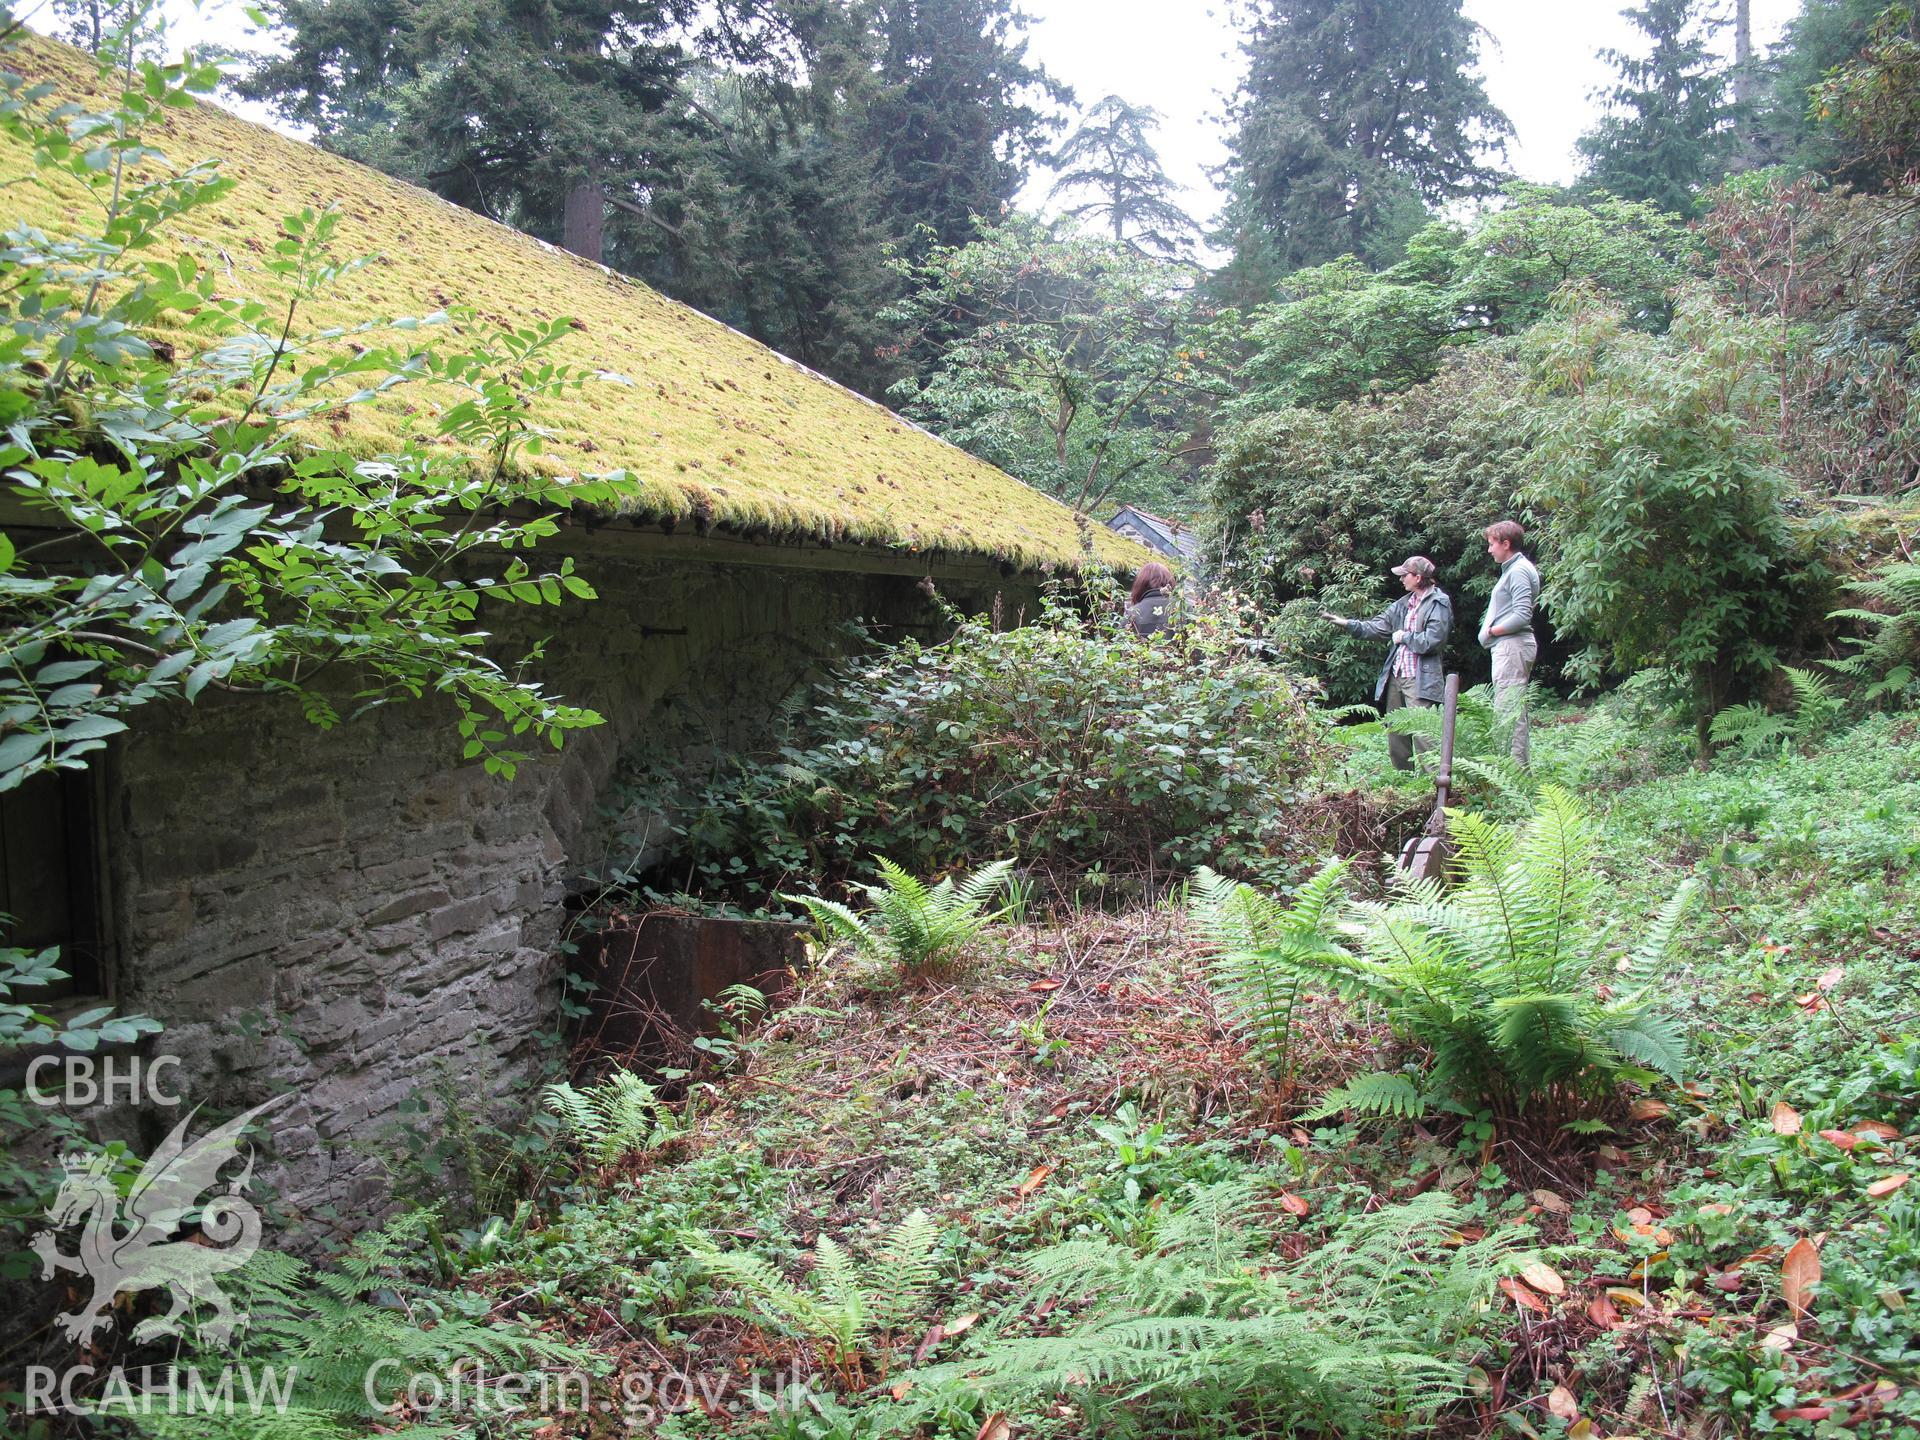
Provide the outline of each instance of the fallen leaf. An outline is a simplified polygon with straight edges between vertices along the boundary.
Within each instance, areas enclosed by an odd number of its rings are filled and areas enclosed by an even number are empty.
[[[1787,1251],[1782,1263],[1782,1295],[1796,1317],[1805,1317],[1809,1312],[1812,1288],[1820,1282],[1822,1270],[1819,1252],[1810,1239],[1803,1236]]]
[[[1017,1195],[1022,1198],[1029,1196],[1040,1186],[1053,1171],[1055,1167],[1049,1164],[1044,1164],[1036,1167],[1017,1188]]]
[[[1304,1199],[1285,1190],[1279,1194],[1278,1202],[1282,1209],[1297,1218],[1305,1219],[1311,1212],[1311,1204]]]
[[[1520,1273],[1522,1278],[1535,1289],[1551,1296],[1558,1297],[1566,1293],[1566,1281],[1554,1270],[1542,1262],[1534,1261],[1523,1266]]]
[[[1833,1409],[1830,1405],[1820,1404],[1811,1404],[1792,1407],[1779,1407],[1770,1412],[1775,1420],[1790,1420],[1794,1419],[1812,1421],[1824,1420],[1831,1417]]]
[[[1743,1273],[1737,1269],[1729,1269],[1712,1274],[1711,1283],[1716,1289],[1729,1293],[1737,1291],[1743,1282]]]
[[[911,1382],[901,1380],[890,1387],[890,1394],[895,1401],[903,1400],[912,1388]]]
[[[1630,1118],[1637,1122],[1651,1121],[1664,1117],[1669,1113],[1670,1108],[1665,1102],[1655,1098],[1648,1097],[1635,1101],[1630,1111]]]
[[[1860,1137],[1850,1132],[1828,1129],[1824,1129],[1818,1132],[1819,1136],[1842,1150],[1852,1150],[1859,1142]]]
[[[1648,1300],[1641,1292],[1624,1286],[1608,1287],[1604,1293],[1606,1298],[1615,1303],[1633,1309],[1645,1308],[1648,1304]]]
[[[1763,1350],[1782,1352],[1787,1351],[1800,1336],[1796,1324],[1789,1322],[1772,1327],[1762,1338],[1760,1344]]]
[[[1818,991],[1795,997],[1795,1004],[1809,1013],[1815,1013],[1824,1008],[1827,1002]]]
[[[1548,1396],[1547,1407],[1550,1413],[1563,1420],[1571,1422],[1579,1418],[1579,1409],[1577,1401],[1571,1391],[1563,1385],[1555,1385]]]
[[[987,1417],[976,1432],[975,1440],[1008,1440],[1012,1433],[1010,1422],[1003,1413],[995,1412]]]
[[[1498,1283],[1498,1288],[1520,1305],[1544,1316],[1550,1313],[1549,1308],[1544,1300],[1525,1285],[1511,1278],[1501,1278]]]
[[[1567,1432],[1568,1440],[1593,1440],[1597,1433],[1593,1423],[1590,1419],[1583,1418],[1570,1426]]]
[[[1537,1189],[1531,1192],[1531,1198],[1546,1212],[1558,1215],[1570,1214],[1571,1208],[1567,1201],[1551,1190],[1545,1189]]]
[[[1775,1134],[1786,1136],[1801,1133],[1803,1122],[1800,1113],[1784,1101],[1778,1101],[1773,1106],[1770,1119],[1771,1127]]]
[[[1584,1309],[1589,1320],[1598,1327],[1609,1329],[1622,1322],[1619,1311],[1608,1297],[1604,1294],[1593,1297]]]
[[[1911,1177],[1908,1173],[1899,1173],[1882,1178],[1866,1186],[1866,1194],[1872,1198],[1882,1198],[1897,1191],[1907,1184]]]
[[[977,1312],[965,1314],[944,1323],[944,1333],[948,1338],[963,1333],[977,1323],[980,1317]]]
[[[1635,1206],[1626,1211],[1626,1217],[1630,1225],[1650,1225],[1654,1217],[1651,1211],[1643,1206]]]
[[[1839,966],[1834,966],[1823,972],[1816,980],[1816,988],[1823,993],[1829,992],[1844,978],[1844,968]]]
[[[1702,1215],[1729,1215],[1733,1213],[1733,1205],[1723,1202],[1712,1202],[1699,1207],[1698,1213]]]
[[[1855,1124],[1852,1128],[1855,1134],[1868,1135],[1889,1142],[1900,1139],[1900,1131],[1889,1124],[1879,1121],[1866,1121]]]
[[[1044,993],[1059,989],[1063,982],[1056,980],[1043,980],[1034,982],[1027,987],[1029,992],[1038,993]]]

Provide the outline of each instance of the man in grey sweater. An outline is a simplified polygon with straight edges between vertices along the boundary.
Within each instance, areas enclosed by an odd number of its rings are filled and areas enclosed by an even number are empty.
[[[1366,620],[1352,619],[1321,610],[1321,618],[1346,628],[1355,637],[1389,640],[1389,649],[1376,682],[1375,701],[1385,711],[1404,707],[1423,708],[1441,702],[1444,688],[1443,651],[1453,618],[1451,598],[1434,583],[1436,568],[1431,559],[1416,554],[1391,570],[1407,592],[1375,617]],[[1396,769],[1411,770],[1414,751],[1426,747],[1411,736],[1389,732],[1390,760]]]
[[[1496,713],[1512,728],[1512,756],[1523,765],[1529,764],[1529,720],[1527,697],[1530,672],[1539,652],[1533,625],[1542,583],[1536,566],[1518,549],[1524,540],[1524,529],[1513,520],[1500,520],[1486,528],[1487,552],[1501,568],[1479,631],[1479,644],[1491,651]]]

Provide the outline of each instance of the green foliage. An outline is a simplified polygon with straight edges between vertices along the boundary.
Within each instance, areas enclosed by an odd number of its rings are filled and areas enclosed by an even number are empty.
[[[1869,632],[1866,636],[1844,637],[1857,653],[1833,664],[1834,669],[1871,681],[1864,694],[1870,700],[1909,689],[1920,666],[1920,562],[1888,560],[1868,579],[1854,582],[1849,591],[1864,604],[1831,612],[1829,619],[1851,621]]]
[[[1231,112],[1235,126],[1228,175],[1244,218],[1286,271],[1352,254],[1373,266],[1394,262],[1406,240],[1426,219],[1425,208],[1488,192],[1497,178],[1492,163],[1512,129],[1505,115],[1489,100],[1477,70],[1481,28],[1465,17],[1459,0],[1413,0],[1383,7],[1350,0],[1267,0],[1251,9],[1245,69]]]
[[[1410,239],[1403,262],[1374,274],[1351,255],[1279,280],[1273,302],[1254,311],[1244,339],[1250,350],[1237,377],[1245,393],[1226,407],[1228,417],[1249,418],[1288,406],[1322,407],[1399,392],[1432,379],[1450,349],[1476,340],[1515,335],[1545,317],[1554,294],[1567,283],[1582,283],[1619,304],[1633,328],[1661,331],[1672,315],[1667,293],[1687,275],[1699,246],[1680,221],[1648,204],[1604,195],[1581,195],[1518,181],[1505,186],[1502,204],[1465,225],[1436,220]]]
[[[988,911],[987,904],[1008,883],[1015,862],[1009,858],[983,865],[958,884],[949,875],[929,886],[883,856],[873,857],[883,883],[863,886],[872,910],[864,916],[837,902],[815,896],[783,895],[779,898],[801,906],[830,938],[852,941],[860,950],[882,956],[911,977],[941,974],[952,966],[968,943],[1008,914],[1008,907]]]
[[[1519,1236],[1511,1231],[1459,1246],[1453,1201],[1432,1195],[1346,1220],[1298,1262],[1276,1266],[1268,1246],[1270,1224],[1260,1188],[1243,1180],[1194,1189],[1142,1247],[1099,1238],[1044,1249],[1023,1262],[1027,1305],[1076,1303],[1063,1334],[1000,1338],[978,1358],[915,1372],[916,1389],[938,1397],[952,1387],[979,1395],[994,1408],[1060,1396],[1094,1414],[1111,1414],[1112,1433],[1151,1433],[1154,1416],[1220,1409],[1253,1415],[1253,1422],[1327,1433],[1372,1434],[1429,1421],[1438,1407],[1464,1393],[1468,1373],[1459,1353],[1499,1275],[1514,1266]],[[1112,1410],[1119,1395],[1143,1412],[1131,1424]]]
[[[1337,861],[1324,867],[1300,889],[1291,906],[1284,906],[1245,883],[1233,882],[1204,866],[1195,873],[1193,919],[1209,952],[1210,985],[1224,1003],[1232,1023],[1244,1033],[1272,1079],[1284,1092],[1294,1080],[1294,1015],[1304,978],[1318,960],[1344,956],[1337,939],[1337,922],[1344,905],[1344,869]]]
[[[1715,745],[1734,745],[1749,756],[1768,748],[1807,747],[1831,729],[1843,706],[1830,681],[1802,667],[1782,666],[1780,672],[1790,686],[1791,703],[1775,710],[1753,702],[1728,707],[1714,716],[1708,735]]]
[[[739,760],[731,773],[701,788],[683,788],[682,777],[643,773],[628,783],[634,838],[657,837],[662,811],[689,864],[686,886],[761,904],[791,873],[843,877],[876,850],[914,874],[938,873],[1017,847],[1035,876],[1064,893],[1092,867],[1130,882],[1154,872],[1201,864],[1282,881],[1293,873],[1291,802],[1311,783],[1323,744],[1318,728],[1281,672],[1246,658],[1239,617],[1201,616],[1165,642],[1144,643],[1107,620],[1052,606],[1033,623],[1001,632],[984,619],[964,622],[943,644],[914,642],[844,665],[796,705],[795,731],[776,753]]]
[[[1524,494],[1548,521],[1543,570],[1552,576],[1546,602],[1558,629],[1587,643],[1570,668],[1586,680],[1660,664],[1691,676],[1701,734],[1737,679],[1767,674],[1790,624],[1803,569],[1785,519],[1786,483],[1771,443],[1748,423],[1768,390],[1768,341],[1755,324],[1728,315],[1694,292],[1682,298],[1671,335],[1659,340],[1626,332],[1618,314],[1575,293],[1568,295],[1555,320],[1529,333],[1529,348],[1540,373],[1545,403],[1537,469]]]
[[[1920,14],[1910,3],[1893,3],[1877,16],[1865,46],[1822,79],[1811,95],[1811,110],[1822,120],[1830,120],[1843,137],[1849,172],[1856,178],[1890,189],[1909,185],[1920,153]]]
[[[1611,112],[1578,142],[1586,163],[1585,179],[1594,187],[1628,199],[1649,201],[1673,215],[1692,216],[1700,192],[1720,178],[1732,148],[1733,134],[1728,74],[1709,46],[1714,24],[1701,0],[1647,0],[1622,12],[1650,42],[1645,56],[1610,50],[1602,54],[1621,77],[1607,97]]]
[[[35,170],[85,185],[104,217],[71,236],[16,225],[0,245],[0,270],[16,320],[0,340],[0,487],[29,519],[0,538],[6,669],[0,676],[0,791],[48,768],[83,768],[141,705],[220,689],[285,695],[323,728],[369,707],[435,692],[455,702],[467,757],[511,777],[528,739],[560,746],[568,730],[600,723],[594,712],[561,704],[496,656],[478,621],[483,605],[553,605],[594,594],[570,563],[535,571],[526,553],[558,528],[551,511],[613,495],[613,485],[528,476],[521,461],[541,447],[535,404],[593,378],[546,356],[567,320],[511,332],[468,332],[463,348],[393,349],[447,316],[301,333],[300,308],[357,266],[329,253],[337,215],[291,214],[266,269],[285,287],[278,308],[224,295],[218,274],[158,250],[168,224],[229,188],[211,164],[171,174],[148,132],[216,79],[209,66],[141,67],[112,110],[92,114],[8,76],[0,124],[33,147]],[[432,441],[373,458],[294,446],[292,425],[323,410],[334,414],[412,380],[434,384],[445,398]],[[161,324],[181,333],[178,355],[141,337]],[[485,457],[472,465],[449,458],[449,450]]]
[[[1159,505],[1178,499],[1182,471],[1178,461],[1196,406],[1225,388],[1206,370],[1204,340],[1183,267],[1144,255],[1132,245],[1014,215],[986,228],[969,244],[935,248],[921,261],[899,263],[911,293],[883,316],[907,350],[922,357],[921,378],[904,381],[890,392],[906,411],[955,443],[1086,513],[1111,499]]]
[[[1532,817],[1506,828],[1470,812],[1450,811],[1447,823],[1456,853],[1451,887],[1396,875],[1393,900],[1354,906],[1358,938],[1347,947],[1317,946],[1299,954],[1290,946],[1268,946],[1238,963],[1296,972],[1300,980],[1379,1005],[1395,1031],[1433,1054],[1428,1089],[1491,1112],[1503,1123],[1543,1110],[1556,1122],[1579,1120],[1593,1102],[1606,1100],[1623,1080],[1678,1079],[1683,1058],[1680,1036],[1656,1011],[1652,995],[1667,947],[1693,894],[1685,885],[1664,906],[1626,968],[1631,987],[1602,999],[1595,971],[1609,952],[1608,938],[1597,923],[1601,881],[1595,865],[1598,832],[1589,814],[1564,790],[1547,785]],[[1367,1113],[1418,1114],[1424,1104],[1403,1075],[1353,1081],[1342,1098]]]
[[[602,1168],[616,1165],[628,1156],[656,1149],[679,1132],[674,1116],[662,1106],[655,1089],[630,1071],[618,1070],[594,1084],[581,1089],[565,1081],[548,1084],[543,1093],[544,1104],[562,1121],[563,1136],[577,1146],[589,1165]]]
[[[1434,380],[1380,404],[1354,403],[1326,410],[1282,409],[1226,427],[1206,486],[1213,529],[1206,543],[1226,557],[1226,576],[1248,593],[1282,605],[1274,630],[1284,661],[1325,679],[1330,696],[1339,701],[1370,700],[1381,649],[1316,620],[1322,605],[1344,614],[1370,615],[1387,604],[1388,569],[1413,552],[1434,558],[1458,617],[1472,616],[1483,604],[1498,574],[1485,558],[1482,531],[1489,517],[1508,512],[1531,471],[1538,418],[1524,400],[1524,373],[1500,342],[1455,355]],[[1449,660],[1456,669],[1480,662],[1458,618]]]
[[[1875,171],[1848,166],[1848,146],[1831,110],[1821,105],[1816,92],[1830,73],[1855,60],[1870,40],[1876,18],[1887,8],[1885,0],[1804,0],[1798,13],[1787,24],[1781,41],[1769,56],[1769,70],[1754,122],[1765,160],[1784,165],[1789,172],[1836,172],[1854,185],[1874,177]]]
[[[924,1211],[914,1210],[889,1231],[863,1263],[832,1237],[823,1233],[816,1244],[813,1268],[803,1284],[791,1283],[776,1266],[751,1251],[723,1251],[706,1235],[688,1235],[684,1244],[715,1286],[734,1289],[757,1317],[780,1334],[824,1342],[829,1362],[849,1378],[861,1375],[866,1358],[876,1358],[883,1376],[896,1335],[924,1314],[939,1276],[938,1258],[939,1228]]]
[[[24,1092],[0,1087],[0,1193],[7,1197],[0,1205],[0,1281],[22,1278],[34,1262],[23,1247],[29,1231],[42,1220],[58,1185],[58,1173],[49,1173],[45,1157],[52,1149],[93,1149],[80,1124],[62,1109],[31,1102]],[[57,947],[35,952],[0,946],[0,1059],[24,1058],[21,1053],[52,1047],[85,1054],[105,1045],[124,1044],[161,1031],[161,1023],[143,1015],[116,1015],[106,1006],[68,1015],[52,1015],[32,997],[35,990],[69,977],[60,967]],[[123,1143],[115,1142],[106,1149],[120,1157],[120,1175],[131,1175],[134,1168]]]
[[[1554,295],[1565,285],[1582,284],[1618,305],[1630,329],[1664,331],[1672,316],[1670,292],[1698,266],[1700,243],[1680,219],[1649,202],[1515,182],[1504,188],[1504,204],[1479,217],[1463,231],[1440,223],[1412,240],[1405,268],[1414,271],[1443,266],[1450,279],[1450,297],[1461,316],[1481,333],[1515,335],[1548,316]]]
[[[158,1440],[346,1440],[385,1420],[417,1377],[430,1382],[422,1393],[454,1396],[445,1414],[429,1414],[422,1436],[470,1436],[476,1408],[489,1408],[489,1392],[480,1386],[450,1387],[455,1367],[477,1368],[496,1378],[554,1366],[577,1367],[590,1363],[587,1351],[491,1315],[487,1301],[423,1284],[416,1271],[429,1246],[430,1215],[417,1211],[361,1236],[333,1267],[318,1268],[287,1254],[264,1250],[220,1283],[248,1324],[232,1348],[191,1352],[186,1365],[210,1369],[234,1365],[261,1375],[270,1370],[288,1384],[289,1402],[282,1409],[264,1398],[256,1410],[241,1399],[232,1413],[156,1414],[139,1416],[138,1430]],[[165,1386],[157,1373],[148,1386]]]
[[[1252,349],[1238,376],[1246,393],[1224,408],[1230,418],[1252,418],[1277,408],[1327,406],[1397,392],[1432,379],[1456,327],[1454,308],[1444,287],[1426,279],[1392,280],[1374,274],[1352,255],[1296,272],[1282,281],[1273,303],[1256,311],[1245,336]]]
[[[1025,54],[1025,19],[1005,0],[782,0],[700,7],[683,0],[566,0],[531,8],[501,0],[446,0],[399,23],[386,0],[276,0],[266,7],[283,49],[257,57],[240,90],[316,131],[321,144],[553,242],[563,240],[568,203],[603,226],[607,261],[868,393],[879,394],[900,368],[875,352],[884,338],[873,317],[900,293],[885,248],[923,249],[922,227],[941,245],[965,242],[976,215],[995,216],[1014,198],[1057,124],[1041,108],[1068,95]]]

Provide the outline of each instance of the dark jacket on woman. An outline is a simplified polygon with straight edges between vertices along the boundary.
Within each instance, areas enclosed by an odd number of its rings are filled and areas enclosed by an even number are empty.
[[[1171,615],[1172,597],[1166,590],[1152,589],[1142,594],[1141,598],[1126,607],[1125,616],[1128,626],[1136,635],[1149,636],[1167,627]]]
[[[1438,703],[1444,696],[1443,649],[1451,628],[1453,613],[1451,598],[1435,585],[1422,595],[1404,595],[1372,619],[1346,621],[1347,631],[1356,637],[1390,640],[1395,632],[1406,629],[1406,617],[1416,603],[1422,606],[1419,631],[1406,636],[1404,642],[1391,644],[1376,682],[1375,701],[1382,699],[1398,653],[1403,646],[1419,660],[1415,694],[1422,700]]]

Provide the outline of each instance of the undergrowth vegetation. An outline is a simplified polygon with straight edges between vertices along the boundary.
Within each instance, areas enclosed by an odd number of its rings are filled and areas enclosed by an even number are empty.
[[[1466,773],[1451,888],[1383,884],[1358,862],[1321,865],[1286,890],[1199,872],[1184,903],[1013,915],[974,929],[955,964],[906,987],[843,944],[827,949],[788,1005],[671,1085],[630,1076],[554,1093],[543,1184],[469,1226],[413,1216],[356,1282],[300,1278],[283,1298],[291,1329],[261,1335],[261,1354],[351,1357],[384,1311],[469,1354],[472,1326],[513,1365],[578,1379],[537,1413],[480,1416],[456,1397],[415,1405],[393,1391],[381,1423],[405,1432],[535,1437],[608,1433],[603,1414],[671,1440],[964,1440],[1436,1434],[1908,1437],[1920,1430],[1920,1213],[1914,1210],[1920,1117],[1920,729],[1910,713],[1848,711],[1803,744],[1694,760],[1691,715],[1648,681],[1583,711],[1544,701],[1534,736],[1541,787],[1517,795],[1497,765]],[[1330,777],[1372,786],[1380,734],[1356,726],[1328,737]],[[370,1418],[315,1402],[314,1435]]]
[[[928,875],[1017,850],[1026,871],[1056,893],[1094,895],[1111,883],[1137,892],[1199,863],[1280,884],[1296,876],[1325,734],[1279,669],[1249,658],[1233,613],[1198,614],[1181,630],[1144,645],[1104,613],[1088,614],[1061,601],[1029,625],[1002,631],[985,618],[959,619],[952,636],[936,645],[910,641],[839,669],[796,703],[785,741],[772,753],[728,760],[720,774],[694,788],[663,771],[632,775],[624,791],[626,832],[635,848],[669,830],[680,858],[653,887],[759,907],[797,876],[862,879],[876,851],[913,875]]]

